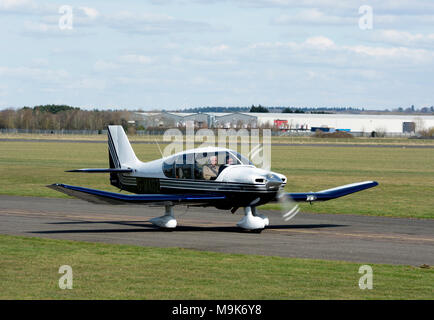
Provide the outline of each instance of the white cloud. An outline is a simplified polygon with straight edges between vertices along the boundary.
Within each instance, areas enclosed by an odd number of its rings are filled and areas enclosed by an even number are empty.
[[[369,5],[373,7],[375,12],[383,14],[386,13],[391,13],[397,15],[406,14],[426,14],[428,11],[434,13],[434,3],[430,0],[370,0],[367,4],[365,1],[355,0],[348,0],[344,1],[336,0],[239,0],[235,1],[241,6],[256,7],[266,7],[270,8],[274,7],[291,8],[318,8],[324,11],[331,12],[347,13],[358,12],[358,8],[362,5]]]
[[[277,48],[289,49],[299,51],[299,50],[310,49],[320,50],[327,49],[332,49],[336,48],[334,41],[324,36],[316,36],[307,38],[304,42],[299,43],[293,42],[268,42],[256,43],[249,45],[249,48],[255,49],[256,48],[270,49]]]
[[[88,30],[82,28],[78,28],[74,27],[71,29],[60,29],[58,23],[49,23],[41,22],[25,21],[23,28],[20,32],[21,35],[32,37],[59,37],[80,36],[84,36],[90,34]]]
[[[36,68],[22,67],[0,67],[0,75],[5,77],[9,77],[25,79],[29,79],[41,81],[56,81],[67,78],[70,74],[68,72],[62,69],[55,70],[49,69]]]
[[[304,44],[306,47],[310,47],[318,49],[328,49],[333,48],[335,47],[335,43],[330,39],[326,37],[322,36],[319,36],[315,37],[311,37],[305,40]]]
[[[45,67],[49,65],[49,60],[45,58],[33,58],[31,59],[32,65],[39,67]]]
[[[380,27],[381,28],[392,28],[407,29],[419,26],[425,27],[429,25],[434,25],[434,13],[428,14],[423,13],[415,15],[402,14],[398,15],[386,14],[374,14],[374,28]]]
[[[230,47],[228,45],[224,44],[219,44],[221,45],[211,46],[202,46],[194,48],[192,50],[193,53],[204,55],[218,55],[223,54],[229,51],[230,49]]]
[[[153,59],[149,57],[141,55],[131,54],[126,54],[128,55],[124,55],[119,58],[120,61],[125,63],[140,64],[149,64],[153,62]]]
[[[353,52],[359,55],[368,56],[378,58],[380,58],[384,60],[388,59],[392,59],[405,61],[408,63],[415,63],[417,64],[433,62],[434,57],[434,53],[423,49],[412,49],[404,47],[375,47],[369,46],[360,45],[356,46],[344,46],[343,48],[351,52]]]
[[[200,22],[178,19],[168,15],[163,14],[138,14],[126,11],[115,14],[116,15],[105,16],[104,23],[107,26],[119,31],[136,34],[164,34],[169,33],[192,32],[218,31],[218,29],[205,22]]]
[[[322,11],[317,8],[311,8],[293,12],[292,14],[287,13],[281,14],[276,17],[271,18],[270,23],[276,26],[290,25],[293,26],[303,25],[308,26],[352,26],[357,27],[361,16],[356,9],[348,12],[341,12],[337,14],[326,9]],[[382,14],[377,12],[374,6],[373,11],[374,29],[381,28],[397,28],[402,29],[420,26],[434,25],[434,11],[431,15],[426,12],[417,14],[393,14],[386,12]]]
[[[115,63],[103,60],[100,60],[96,61],[93,67],[95,71],[99,71],[99,72],[115,70],[119,68],[119,67],[120,66]]]
[[[359,18],[354,15],[350,16],[346,16],[328,15],[316,8],[310,9],[305,9],[298,12],[292,15],[286,14],[279,15],[278,17],[272,19],[271,23],[275,25],[298,25],[302,24],[309,25],[337,25],[352,24],[356,25]]]
[[[405,65],[417,65],[422,66],[434,63],[434,52],[424,49],[402,47],[404,46],[394,47],[359,45],[339,45],[329,38],[322,36],[308,37],[304,42],[276,42],[254,43],[248,47],[254,51],[246,54],[246,57],[254,58],[259,57],[263,61],[271,60],[275,62],[289,63],[301,65],[306,63],[321,66],[331,66],[340,68],[344,68],[367,65],[382,68],[387,68],[391,66],[396,66],[396,63],[405,63]]]
[[[1,11],[10,12],[14,12],[25,9],[29,9],[31,7],[35,7],[36,5],[34,1],[30,0],[0,0],[0,9]]]
[[[64,87],[67,89],[86,89],[99,90],[103,90],[107,87],[107,83],[105,79],[94,78],[88,77],[83,77],[83,78],[71,82],[65,83]]]
[[[86,16],[92,19],[95,19],[100,16],[100,13],[95,8],[85,7],[79,7],[78,9],[82,11]]]
[[[38,15],[43,14],[54,13],[58,7],[53,4],[44,3],[44,4],[39,3],[33,0],[0,0],[0,13],[7,14],[23,14]]]
[[[417,33],[413,33],[405,31],[393,30],[380,30],[374,34],[374,40],[395,45],[411,47],[434,47],[434,33],[426,34]]]

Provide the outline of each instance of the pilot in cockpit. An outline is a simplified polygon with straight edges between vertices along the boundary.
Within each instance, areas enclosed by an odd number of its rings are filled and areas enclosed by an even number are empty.
[[[209,180],[215,180],[217,177],[219,173],[219,169],[220,167],[217,163],[217,156],[211,156],[210,159],[210,163],[204,166],[203,169],[203,175],[204,179]]]

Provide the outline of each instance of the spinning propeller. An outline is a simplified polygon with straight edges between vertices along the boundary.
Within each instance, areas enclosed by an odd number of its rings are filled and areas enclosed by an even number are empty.
[[[288,196],[286,194],[283,189],[280,189],[277,196],[283,220],[288,221],[295,217],[299,212],[300,210],[299,205]]]

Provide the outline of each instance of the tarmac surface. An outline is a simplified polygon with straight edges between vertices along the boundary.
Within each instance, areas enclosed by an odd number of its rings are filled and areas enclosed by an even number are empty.
[[[149,223],[149,219],[163,214],[165,208],[134,205],[123,206],[95,205],[79,200],[5,196],[0,196],[0,233],[5,234],[47,238],[160,247],[180,247],[208,251],[333,260],[339,260],[366,263],[397,264],[419,266],[423,264],[434,265],[434,220],[425,220],[347,215],[315,214],[300,213],[293,219],[288,222],[283,222],[278,211],[260,211],[270,217],[270,226],[260,233],[254,233],[241,230],[234,225],[243,217],[241,209],[236,214],[211,208],[197,208],[175,207],[175,216],[178,222],[177,230],[170,232],[156,228]]]
[[[399,148],[422,149],[430,149],[434,148],[434,145],[430,144],[425,145],[421,144],[381,144],[359,143],[322,143],[271,143],[271,146],[292,146],[315,147],[355,147],[378,148]],[[24,139],[18,138],[16,139],[0,138],[0,142],[37,142],[72,143],[107,143],[107,140],[98,140],[62,139]],[[130,141],[131,144],[155,144],[155,142],[151,141]],[[167,144],[168,142],[159,141],[158,144]],[[170,143],[176,143],[175,141]]]

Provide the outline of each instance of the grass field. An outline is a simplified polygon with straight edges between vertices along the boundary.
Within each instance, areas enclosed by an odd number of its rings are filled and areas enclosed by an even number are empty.
[[[0,299],[429,299],[433,298],[434,269],[404,266],[376,265],[370,264],[373,270],[373,290],[361,290],[358,285],[359,279],[362,275],[357,272],[361,264],[342,262],[216,253],[170,248],[150,248],[120,245],[114,245],[20,237],[0,235]],[[58,272],[60,265],[70,265],[73,271],[73,290],[59,290],[58,281],[61,276]]]
[[[272,136],[272,143],[277,144],[365,144],[370,145],[374,144],[391,145],[434,145],[434,139],[413,139],[397,137],[381,137],[374,138],[368,137],[346,138],[318,138],[307,136]],[[0,139],[18,140],[18,139],[41,140],[74,140],[97,141],[107,141],[107,137],[105,134],[95,135],[80,135],[66,134],[62,135],[58,134],[27,134],[21,133],[19,134],[0,134]],[[144,141],[152,142],[154,141],[163,142],[163,135],[130,135],[128,140],[137,142]]]
[[[433,299],[434,270],[407,266],[373,265],[374,277],[374,290],[360,290],[358,286],[360,264],[345,262],[202,252],[177,248],[152,248],[30,238],[0,235],[0,299]],[[303,204],[302,211],[309,212],[340,213],[422,218],[434,218],[434,149],[386,148],[301,146],[273,146],[272,151],[272,169],[289,177],[287,191],[293,192],[319,190],[358,181],[376,180],[380,183],[378,187],[336,200],[313,205]],[[64,173],[70,168],[107,167],[107,145],[102,143],[20,142],[12,140],[0,143],[0,194],[48,197],[67,197],[44,186],[56,182],[85,186],[117,192],[109,183],[107,174],[82,174]],[[58,283],[60,276],[58,270],[61,265],[69,265],[73,268],[74,282],[72,290],[59,290]],[[134,148],[139,158],[144,161],[160,158],[156,145],[136,144]]]
[[[380,183],[378,187],[339,199],[312,205],[302,204],[303,212],[357,214],[387,216],[423,218],[434,218],[434,149],[386,148],[307,146],[272,146],[272,170],[285,174],[288,178],[287,192],[317,191],[349,183],[374,179]],[[63,171],[76,168],[107,167],[107,145],[102,143],[20,142],[3,140],[0,144],[0,175],[2,179],[0,186],[0,194],[49,197],[67,197],[44,186],[57,182],[112,191],[119,191],[109,185],[107,174],[87,174],[67,173]],[[132,146],[142,161],[154,160],[160,157],[158,149],[154,144],[136,144]],[[276,205],[266,205],[267,209],[276,208]]]

